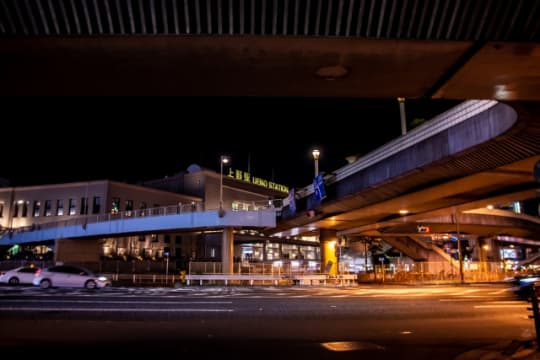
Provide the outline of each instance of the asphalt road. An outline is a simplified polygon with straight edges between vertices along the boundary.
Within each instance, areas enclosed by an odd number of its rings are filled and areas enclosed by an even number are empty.
[[[57,358],[74,358],[82,355],[115,357],[134,356],[161,358],[218,358],[245,359],[249,358],[296,359],[452,359],[466,351],[487,345],[517,339],[534,339],[534,323],[528,317],[527,303],[514,297],[507,287],[499,285],[482,286],[449,286],[409,287],[387,286],[342,288],[270,287],[224,287],[164,289],[116,288],[100,291],[54,289],[45,291],[33,288],[0,288],[0,346],[7,355],[41,356],[48,353]]]

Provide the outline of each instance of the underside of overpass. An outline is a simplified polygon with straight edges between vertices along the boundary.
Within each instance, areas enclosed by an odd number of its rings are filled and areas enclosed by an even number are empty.
[[[539,1],[515,1],[493,0],[488,2],[443,0],[207,0],[56,0],[0,0],[0,74],[3,83],[0,93],[10,95],[49,94],[86,95],[274,96],[381,98],[418,98],[540,100],[540,50]]]

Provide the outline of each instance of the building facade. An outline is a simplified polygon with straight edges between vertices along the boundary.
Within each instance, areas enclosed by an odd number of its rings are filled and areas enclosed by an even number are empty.
[[[155,211],[161,207],[174,206],[181,204],[201,204],[201,198],[174,193],[151,188],[106,180],[96,181],[21,187],[8,187],[0,188],[0,234],[5,235],[15,231],[32,230],[69,224],[97,221],[108,218],[140,216],[146,212]],[[154,256],[163,250],[156,251],[155,235],[143,243],[137,242],[138,246],[122,245],[132,243],[131,237],[115,239],[113,248],[107,239],[85,239],[79,240],[57,239],[55,243],[49,242],[10,247],[5,255],[11,258],[34,259],[51,259],[51,252],[56,260],[68,260],[90,262],[99,260],[99,256],[109,256],[112,248],[116,249],[115,256],[130,256],[142,254]],[[131,250],[126,253],[126,248]]]
[[[260,210],[279,207],[288,190],[285,186],[252,176],[246,172],[228,169],[222,174],[192,164],[186,171],[162,178],[146,181],[135,185],[106,180],[60,184],[0,188],[0,236],[9,236],[10,232],[29,231],[68,224],[84,224],[106,220],[137,218],[152,215],[218,210],[221,202],[225,211]],[[99,262],[113,261],[123,269],[101,269],[130,271],[139,269],[152,270],[166,259],[177,269],[185,269],[190,262],[220,262],[222,257],[222,230],[193,228],[174,231],[141,231],[129,234],[79,238],[59,238],[52,241],[14,245],[4,249],[3,258],[33,260],[45,259],[57,261],[85,263],[90,267]],[[301,239],[282,239],[265,237],[259,229],[239,227],[232,229],[234,239],[233,257],[235,262],[269,262],[285,260],[304,260],[317,261],[319,254],[317,238]]]

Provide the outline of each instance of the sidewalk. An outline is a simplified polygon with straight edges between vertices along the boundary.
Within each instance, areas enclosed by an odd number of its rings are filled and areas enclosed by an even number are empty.
[[[516,359],[523,360],[540,360],[540,353],[538,350],[536,340],[510,340],[510,341],[499,343],[481,348],[472,350],[464,353],[456,357],[455,360],[507,360],[511,359],[516,360]]]

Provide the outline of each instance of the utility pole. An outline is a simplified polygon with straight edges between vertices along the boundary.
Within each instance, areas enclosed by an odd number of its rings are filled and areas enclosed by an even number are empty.
[[[365,271],[367,275],[368,263],[368,242],[367,238],[364,238],[364,247],[365,253],[364,251],[365,258],[364,256],[365,267]]]
[[[458,246],[458,255],[459,267],[460,281],[462,285],[464,283],[463,262],[463,258],[462,253],[460,236],[459,223],[459,213],[455,208],[454,210],[454,214],[456,225],[456,231]]]

